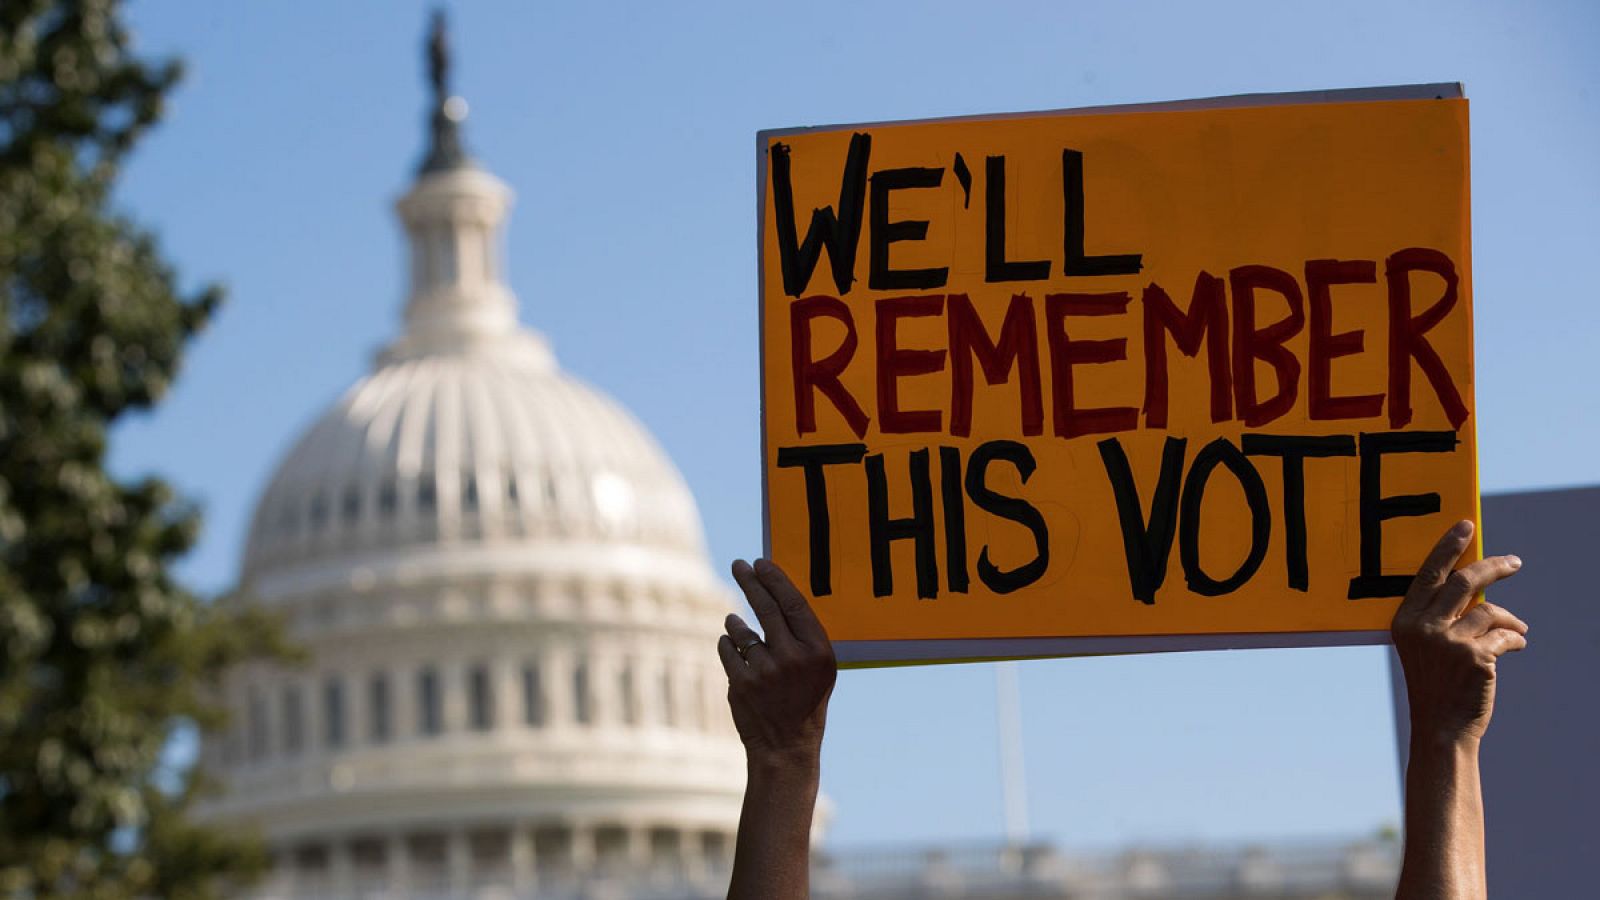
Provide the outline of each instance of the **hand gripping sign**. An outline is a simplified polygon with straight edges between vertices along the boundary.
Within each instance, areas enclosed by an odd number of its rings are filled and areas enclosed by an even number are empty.
[[[760,280],[765,501],[768,553],[807,588],[845,663],[1380,642],[1416,563],[1450,522],[1477,516],[1469,240],[1467,104],[1457,85],[1434,85],[766,132],[759,134]]]

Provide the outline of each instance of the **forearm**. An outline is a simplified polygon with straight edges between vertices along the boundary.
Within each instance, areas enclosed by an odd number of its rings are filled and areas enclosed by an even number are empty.
[[[813,810],[819,787],[819,764],[813,756],[802,759],[766,760],[751,759],[748,766],[748,780],[738,833],[733,873],[728,894],[729,900],[806,900],[809,896],[809,852]]]
[[[1479,768],[1479,743],[1475,737],[1441,737],[1414,731],[1406,776],[1405,849],[1396,900],[1482,900],[1486,899],[1484,821]]]

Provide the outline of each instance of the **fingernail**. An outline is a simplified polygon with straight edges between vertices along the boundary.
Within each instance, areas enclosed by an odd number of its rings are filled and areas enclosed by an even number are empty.
[[[1452,536],[1463,538],[1471,535],[1474,526],[1472,520],[1461,520],[1454,525],[1451,530]]]
[[[1522,560],[1518,557],[1514,555],[1506,556],[1506,561],[1510,568],[1514,570],[1520,569],[1522,565]]]
[[[732,569],[736,574],[742,569],[750,569],[750,564],[742,559],[735,559],[732,564]]]

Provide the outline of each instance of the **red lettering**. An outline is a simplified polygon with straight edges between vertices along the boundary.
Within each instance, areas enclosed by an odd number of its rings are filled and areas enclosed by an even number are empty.
[[[1332,334],[1332,311],[1331,286],[1335,284],[1371,284],[1376,282],[1376,262],[1369,260],[1325,260],[1309,260],[1305,267],[1309,312],[1307,380],[1309,417],[1314,420],[1369,418],[1377,416],[1382,411],[1383,396],[1379,394],[1333,396],[1331,381],[1331,364],[1334,358],[1358,354],[1364,350],[1364,332],[1360,330]]]
[[[1450,259],[1440,251],[1426,248],[1409,248],[1395,253],[1385,261],[1389,308],[1389,416],[1391,427],[1400,428],[1409,424],[1413,416],[1411,401],[1411,360],[1415,359],[1432,385],[1453,428],[1459,429],[1468,416],[1468,412],[1444,364],[1425,337],[1426,333],[1441,322],[1454,307],[1458,296],[1458,276]],[[1441,298],[1420,315],[1412,316],[1410,273],[1414,271],[1432,272],[1444,281]]]
[[[838,298],[826,295],[812,295],[791,303],[791,355],[797,430],[802,435],[817,430],[813,390],[819,391],[833,403],[857,437],[864,437],[869,419],[839,379],[849,363],[857,347],[857,338],[852,315],[847,305]],[[845,326],[845,337],[839,346],[824,359],[812,359],[812,322],[819,317],[835,318]]]
[[[1022,434],[1031,436],[1042,434],[1042,396],[1034,302],[1027,294],[1017,294],[1012,297],[1001,326],[998,340],[992,341],[968,295],[952,294],[948,296],[947,316],[952,384],[949,433],[967,437],[971,432],[974,380],[972,361],[977,360],[989,385],[1005,384],[1015,369],[1019,375],[1020,411]]]
[[[1117,292],[1097,294],[1051,294],[1046,296],[1047,333],[1052,369],[1054,428],[1057,435],[1064,438],[1129,430],[1137,427],[1138,409],[1131,407],[1075,408],[1072,366],[1079,364],[1101,364],[1126,360],[1126,338],[1106,340],[1072,340],[1065,330],[1066,316],[1106,316],[1123,314],[1131,300],[1129,294]]]
[[[1169,391],[1166,345],[1162,338],[1163,331],[1171,335],[1174,343],[1185,356],[1196,357],[1205,340],[1210,381],[1210,415],[1213,422],[1227,421],[1232,415],[1231,398],[1232,383],[1229,369],[1226,297],[1222,280],[1202,271],[1196,280],[1188,313],[1182,313],[1162,288],[1152,282],[1143,292],[1146,390],[1144,407],[1147,428],[1165,428],[1168,421]]]
[[[897,323],[902,318],[938,316],[942,311],[945,297],[938,294],[880,299],[876,301],[877,371],[877,394],[880,432],[888,433],[937,432],[941,430],[942,414],[939,410],[902,410],[899,405],[898,378],[932,373],[944,370],[946,350],[906,349],[897,346]]]
[[[1230,284],[1233,295],[1234,317],[1233,375],[1236,410],[1247,426],[1256,427],[1278,419],[1293,407],[1298,391],[1300,362],[1284,344],[1304,327],[1303,299],[1297,282],[1290,273],[1268,266],[1248,265],[1230,271]],[[1256,328],[1255,292],[1259,289],[1271,290],[1284,296],[1290,312],[1286,317],[1263,328]],[[1254,364],[1258,360],[1268,363],[1275,372],[1277,391],[1266,400],[1258,400]]]

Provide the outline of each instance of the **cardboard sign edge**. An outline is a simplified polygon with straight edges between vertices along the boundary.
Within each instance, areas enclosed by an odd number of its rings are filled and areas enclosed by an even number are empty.
[[[1265,92],[1179,100],[995,113],[974,114],[774,128],[758,130],[758,196],[763,214],[758,223],[758,242],[764,215],[765,179],[765,148],[770,138],[815,132],[937,123],[975,122],[1040,117],[1230,109],[1285,105],[1333,103],[1464,99],[1466,95],[1461,81],[1285,92]]]
[[[840,668],[860,668],[1027,659],[1142,654],[1146,653],[1389,645],[1390,633],[1383,631],[1290,632],[1174,635],[1094,636],[1034,638],[897,640],[837,640],[833,645]]]

